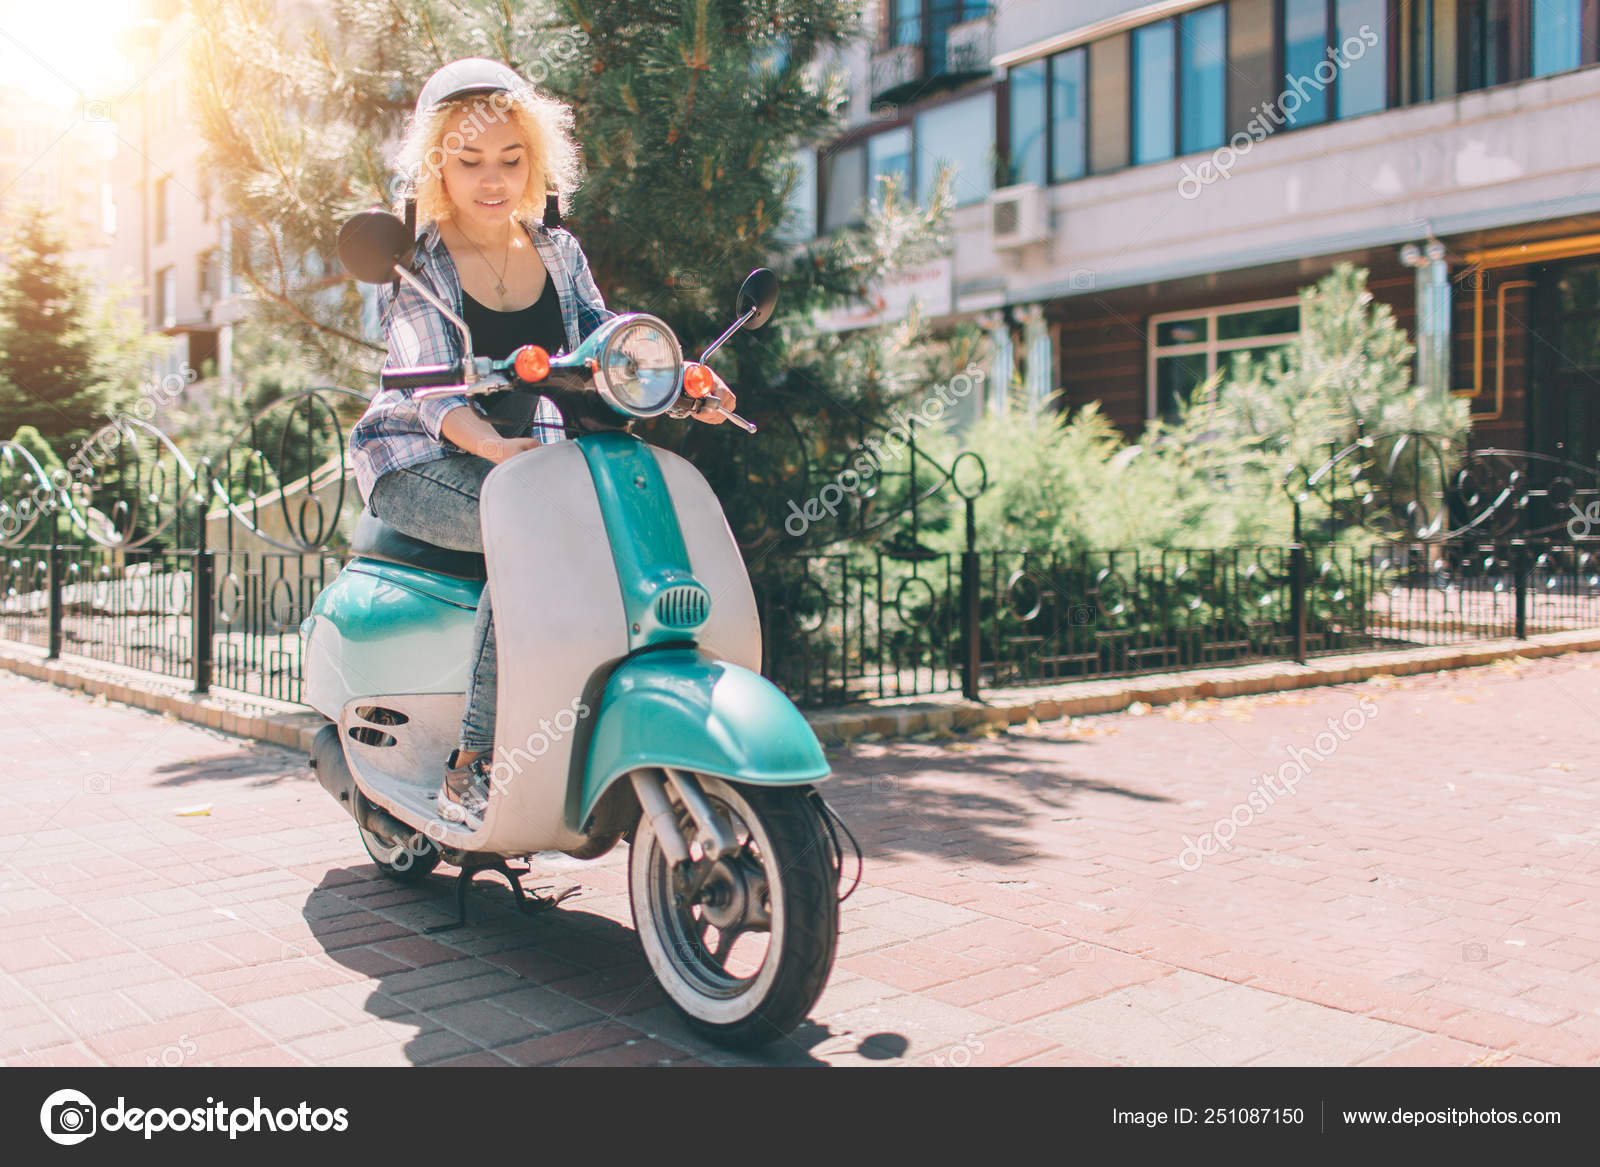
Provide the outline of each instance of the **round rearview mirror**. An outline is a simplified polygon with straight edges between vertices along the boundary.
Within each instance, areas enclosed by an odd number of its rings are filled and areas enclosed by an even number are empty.
[[[393,266],[404,259],[415,243],[402,221],[391,213],[381,210],[370,210],[356,214],[346,221],[340,230],[337,246],[339,260],[346,270],[361,282],[384,283],[394,278]]]
[[[745,328],[758,328],[765,324],[772,314],[778,297],[779,286],[778,277],[769,269],[761,268],[753,271],[743,283],[738,294],[735,311],[737,316],[742,316],[753,307],[756,311],[754,316],[745,324]]]

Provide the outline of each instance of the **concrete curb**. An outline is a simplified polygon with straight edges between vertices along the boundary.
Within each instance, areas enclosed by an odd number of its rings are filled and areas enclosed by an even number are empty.
[[[1377,675],[1406,675],[1479,666],[1501,660],[1600,651],[1600,628],[1458,645],[1332,657],[1307,665],[1278,661],[1242,666],[1073,682],[1047,687],[1007,689],[982,702],[969,702],[954,694],[915,699],[885,699],[850,708],[809,712],[805,716],[823,743],[842,744],[869,732],[887,738],[992,725],[996,727],[1121,711],[1136,702],[1152,705],[1358,682]],[[320,714],[293,703],[221,690],[199,698],[177,679],[83,658],[46,660],[43,649],[0,640],[0,669],[233,734],[309,753],[314,735],[327,721]]]

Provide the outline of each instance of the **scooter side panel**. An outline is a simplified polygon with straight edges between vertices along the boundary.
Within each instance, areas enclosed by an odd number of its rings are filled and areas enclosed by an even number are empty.
[[[708,590],[712,596],[710,617],[694,637],[705,655],[759,672],[762,664],[762,644],[759,615],[744,561],[715,493],[697,469],[686,460],[663,449],[651,447],[671,495],[694,575]]]
[[[465,581],[443,581],[457,589],[448,600],[418,587],[401,572],[355,560],[317,597],[305,629],[305,695],[307,703],[332,720],[338,720],[350,701],[363,696],[427,693],[464,693],[475,606],[478,587]]]
[[[470,837],[469,849],[507,854],[576,848],[584,839],[565,822],[571,755],[579,721],[591,713],[582,698],[592,674],[628,653],[627,622],[612,553],[587,462],[575,443],[561,442],[523,453],[501,463],[484,480],[479,508],[485,545],[493,549],[488,559],[499,659],[496,747],[490,775],[493,794],[484,828]]]
[[[714,775],[743,784],[781,786],[814,783],[831,773],[819,741],[801,713],[777,687],[754,671],[687,649],[667,649],[632,657],[612,675],[604,692],[590,748],[581,800],[571,808],[570,825],[581,826],[607,787],[633,769],[665,766]]]

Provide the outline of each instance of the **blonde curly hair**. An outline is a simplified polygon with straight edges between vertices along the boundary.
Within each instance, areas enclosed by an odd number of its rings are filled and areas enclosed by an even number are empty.
[[[397,163],[404,178],[410,181],[417,203],[417,226],[452,218],[454,210],[443,184],[442,169],[446,157],[475,140],[491,121],[512,121],[527,147],[530,166],[529,180],[512,214],[519,220],[543,220],[548,192],[557,194],[561,211],[566,212],[568,197],[581,181],[582,173],[579,148],[573,136],[574,113],[568,105],[526,86],[517,91],[474,95],[448,101],[422,116],[411,117],[398,152]]]

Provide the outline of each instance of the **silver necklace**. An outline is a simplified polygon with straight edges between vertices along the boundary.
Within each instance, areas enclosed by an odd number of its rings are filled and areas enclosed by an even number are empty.
[[[508,237],[505,261],[500,272],[497,277],[496,290],[502,302],[506,296],[507,289],[504,280],[505,274],[509,266],[509,253],[511,249],[512,238],[508,233]],[[494,271],[492,263],[474,241],[462,230],[461,235],[483,259],[492,274]]]

